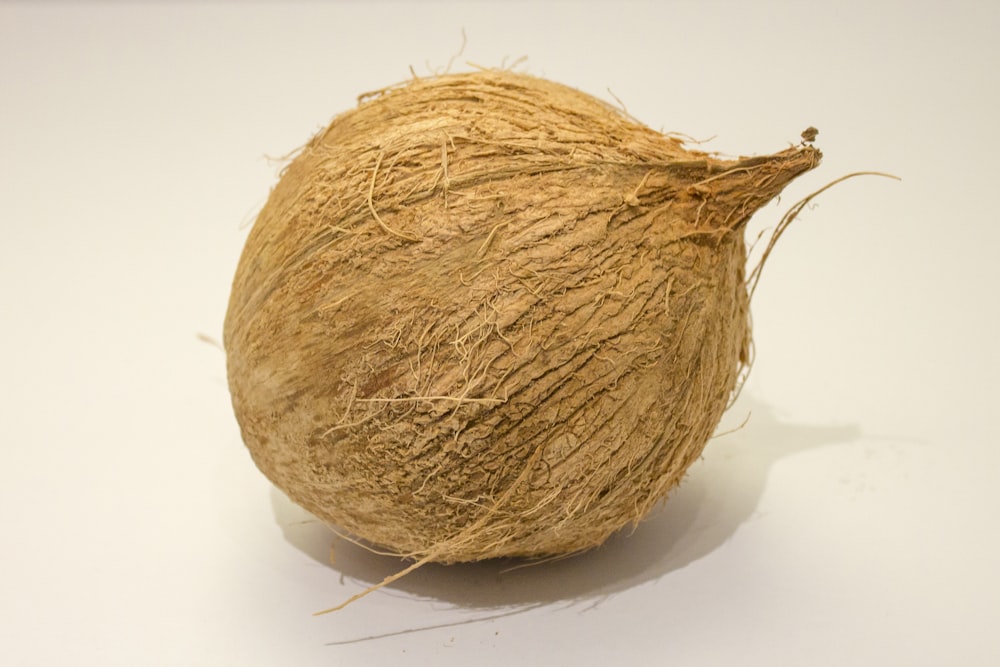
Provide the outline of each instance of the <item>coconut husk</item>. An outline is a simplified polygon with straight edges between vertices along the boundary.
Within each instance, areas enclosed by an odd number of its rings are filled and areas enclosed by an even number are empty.
[[[545,80],[504,70],[423,78],[369,95],[316,135],[288,165],[251,231],[237,271],[224,329],[231,397],[245,442],[259,469],[294,501],[332,524],[385,550],[418,560],[450,563],[500,557],[543,557],[587,550],[643,517],[676,485],[712,436],[746,362],[750,343],[744,229],[752,214],[820,160],[820,151],[806,144],[766,156],[729,160],[685,148],[680,139],[657,132],[593,97]]]

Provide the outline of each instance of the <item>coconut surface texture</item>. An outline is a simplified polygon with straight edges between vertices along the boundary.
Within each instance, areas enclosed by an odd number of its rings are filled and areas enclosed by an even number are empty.
[[[235,277],[224,332],[231,395],[243,438],[260,470],[292,499],[321,518],[382,549],[424,561],[455,562],[500,557],[541,557],[573,553],[599,545],[614,532],[641,519],[676,485],[712,436],[747,361],[750,340],[744,235],[746,221],[796,176],[819,164],[820,152],[807,145],[769,155],[728,161],[685,148],[679,139],[649,129],[602,101],[562,85],[505,70],[421,78],[365,96],[357,108],[337,117],[288,164],[248,237]]]

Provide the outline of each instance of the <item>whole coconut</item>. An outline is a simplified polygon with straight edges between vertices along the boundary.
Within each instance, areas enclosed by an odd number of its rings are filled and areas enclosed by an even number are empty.
[[[370,95],[313,138],[287,167],[250,233],[236,274],[225,324],[229,382],[241,433],[258,467],[288,496],[317,516],[390,551],[427,563],[566,554],[597,546],[617,530],[640,519],[675,486],[712,436],[748,358],[749,332],[743,229],[753,213],[820,160],[819,150],[804,145],[767,156],[729,161],[686,149],[678,139],[649,129],[593,97],[539,78],[501,70],[420,79]]]

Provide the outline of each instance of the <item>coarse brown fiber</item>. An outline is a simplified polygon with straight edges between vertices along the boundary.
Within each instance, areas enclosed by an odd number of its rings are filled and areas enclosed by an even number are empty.
[[[820,151],[804,144],[767,156],[728,160],[685,148],[679,139],[653,131],[608,105],[576,90],[528,75],[492,70],[419,79],[369,95],[314,137],[289,164],[250,233],[237,271],[224,329],[231,396],[244,439],[258,467],[290,497],[315,515],[381,548],[422,561],[457,562],[505,556],[540,557],[584,551],[642,517],[674,487],[703,450],[730,399],[750,349],[744,223],[795,177],[819,164]]]

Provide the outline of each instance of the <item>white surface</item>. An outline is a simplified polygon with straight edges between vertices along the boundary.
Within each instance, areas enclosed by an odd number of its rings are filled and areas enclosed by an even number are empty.
[[[996,157],[998,5],[988,2],[744,3],[733,0],[640,5],[583,3],[223,4],[0,4],[0,411],[0,547],[0,652],[6,665],[997,665],[1000,597],[998,358]],[[608,88],[650,126],[713,139],[709,148],[736,155],[780,150],[812,123],[826,161],[756,218],[757,230],[773,224],[793,201],[848,171],[878,168],[905,180],[854,179],[828,192],[794,224],[768,266],[754,304],[758,364],[727,424],[750,423],[713,442],[672,500],[635,532],[579,559],[501,574],[499,566],[428,567],[334,615],[311,617],[400,567],[336,539],[271,489],[244,452],[228,402],[223,353],[196,336],[220,337],[228,287],[248,225],[275,180],[277,166],[263,157],[286,154],[363,92],[448,64],[465,28],[470,43],[459,60],[494,66],[527,54],[526,68],[610,99]]]

